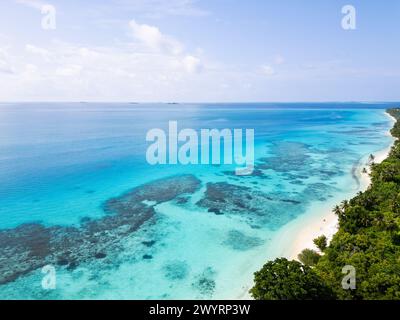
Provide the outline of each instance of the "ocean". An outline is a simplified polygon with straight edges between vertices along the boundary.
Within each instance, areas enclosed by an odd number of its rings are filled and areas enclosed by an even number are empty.
[[[293,245],[294,235],[283,240],[280,233],[290,222],[306,219],[308,215],[319,216],[315,208],[333,207],[339,201],[353,197],[361,187],[353,169],[365,157],[388,147],[394,141],[388,132],[392,124],[384,110],[397,105],[393,103],[320,103],[155,104],[117,103],[1,103],[0,108],[0,299],[236,299],[246,297],[254,274],[267,260],[279,257],[284,249]],[[231,165],[149,165],[146,160],[146,133],[153,128],[168,129],[168,121],[177,121],[179,128],[255,129],[255,170],[253,176],[236,176]],[[56,273],[56,287],[52,290],[43,289],[43,265],[53,265]]]

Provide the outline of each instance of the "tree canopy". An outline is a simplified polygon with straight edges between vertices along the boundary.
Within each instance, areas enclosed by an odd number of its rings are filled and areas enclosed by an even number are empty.
[[[326,248],[327,246],[327,239],[325,235],[322,235],[313,240],[314,243],[318,248],[322,253]]]
[[[330,299],[334,298],[332,291],[324,284],[322,280],[311,268],[296,261],[289,261],[284,258],[280,258],[273,261],[267,262],[260,271],[255,273],[255,286],[251,289],[251,293],[256,300],[303,300]]]
[[[304,265],[309,266],[315,266],[318,262],[321,256],[314,250],[310,249],[304,249],[298,256],[299,261],[303,263]]]

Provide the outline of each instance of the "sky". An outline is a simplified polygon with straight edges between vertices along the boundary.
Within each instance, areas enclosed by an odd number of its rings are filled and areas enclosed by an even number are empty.
[[[400,101],[400,0],[350,0],[346,1],[332,0],[127,0],[1,0],[0,5],[0,101],[97,101],[136,102],[241,102]],[[355,29],[343,29],[342,20],[348,15],[341,10],[346,4],[355,8]]]

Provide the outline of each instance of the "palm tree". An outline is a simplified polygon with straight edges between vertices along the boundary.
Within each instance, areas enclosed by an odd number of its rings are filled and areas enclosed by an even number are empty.
[[[338,216],[340,216],[342,213],[342,211],[339,205],[336,205],[333,210],[334,213]]]
[[[372,154],[370,154],[368,161],[368,162],[373,163],[375,159],[375,156]]]
[[[341,208],[343,211],[346,210],[349,206],[349,201],[347,200],[343,200],[341,203]]]

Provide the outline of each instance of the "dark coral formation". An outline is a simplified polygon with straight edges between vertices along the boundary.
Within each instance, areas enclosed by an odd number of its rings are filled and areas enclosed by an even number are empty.
[[[76,268],[80,264],[95,259],[107,259],[109,252],[117,252],[121,249],[124,238],[138,229],[146,222],[153,218],[155,214],[154,205],[173,200],[183,195],[194,193],[200,186],[200,180],[191,175],[183,175],[159,180],[140,186],[121,196],[107,201],[104,205],[106,216],[97,220],[83,219],[80,227],[64,227],[58,226],[48,227],[38,224],[26,224],[11,230],[0,231],[0,284],[4,284],[14,280],[23,275],[49,264],[61,266],[65,266],[70,269]],[[147,255],[144,259],[151,259]],[[154,245],[149,242],[148,246]],[[151,201],[151,205],[146,203]]]
[[[165,273],[165,277],[169,280],[173,281],[186,279],[185,278],[188,276],[189,272],[189,265],[184,261],[173,261],[168,263],[163,266],[163,269]]]
[[[214,292],[216,287],[215,278],[216,274],[215,270],[211,267],[206,267],[203,272],[195,277],[195,281],[192,283],[192,287],[196,289],[203,296],[207,297],[211,297],[212,296]]]
[[[282,212],[282,208],[286,206],[285,212],[300,213],[302,208],[302,202],[297,198],[291,198],[287,196],[283,199],[281,195],[273,194],[267,194],[248,187],[230,184],[223,182],[218,183],[208,183],[206,191],[203,198],[197,202],[198,206],[205,208],[210,212],[220,215],[222,214],[239,216],[247,221],[251,225],[257,225],[270,226],[274,229],[286,223],[293,217],[289,215],[277,215],[276,212]]]
[[[251,237],[246,235],[239,231],[235,230],[231,230],[228,234],[228,235],[227,239],[223,242],[223,244],[237,251],[246,251],[262,245],[264,242],[263,240],[257,237]]]
[[[298,142],[280,141],[271,145],[271,156],[262,158],[257,161],[253,175],[246,178],[256,179],[262,184],[259,179],[270,179],[269,175],[276,177],[288,183],[276,184],[274,193],[265,193],[253,186],[258,182],[254,181],[250,184],[244,185],[243,181],[246,177],[234,177],[234,171],[223,171],[225,176],[230,176],[235,182],[208,183],[206,191],[202,199],[198,201],[197,205],[216,215],[222,215],[233,216],[245,221],[253,228],[261,228],[266,227],[273,230],[277,229],[305,211],[306,206],[313,201],[326,201],[331,195],[335,188],[328,183],[334,178],[345,173],[338,163],[342,161],[340,155],[345,151],[340,146],[336,149],[327,151]],[[310,183],[309,178],[320,178],[324,183]],[[321,161],[321,157],[325,157],[326,161]],[[289,185],[294,187],[288,191]]]
[[[333,189],[334,188],[330,186],[323,183],[314,183],[308,185],[303,192],[308,198],[309,201],[326,201],[327,199],[332,197],[331,193]]]
[[[273,146],[273,152],[274,156],[263,158],[259,160],[258,168],[264,170],[271,169],[277,172],[284,172],[282,173],[300,171],[307,167],[309,167],[312,162],[309,149],[310,147],[304,144],[295,142],[287,142],[283,141]]]

